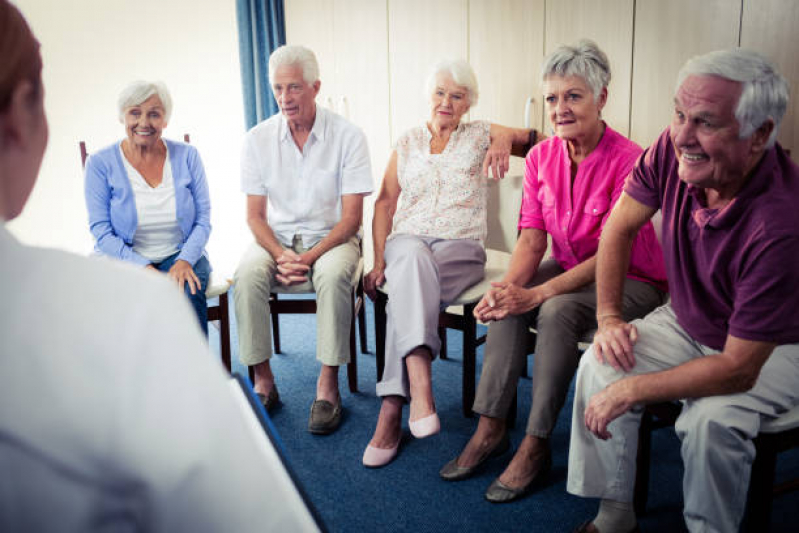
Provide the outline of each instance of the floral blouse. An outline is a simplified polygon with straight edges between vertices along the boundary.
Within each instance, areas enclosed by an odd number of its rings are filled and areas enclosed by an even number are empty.
[[[473,239],[484,242],[487,232],[487,217],[488,179],[481,174],[482,164],[490,143],[490,123],[485,120],[460,124],[452,134],[443,152],[439,154],[430,154],[431,133],[426,125],[409,130],[398,139],[395,147],[398,157],[398,178],[401,191],[397,210],[393,220],[393,234],[407,234],[446,239]]]

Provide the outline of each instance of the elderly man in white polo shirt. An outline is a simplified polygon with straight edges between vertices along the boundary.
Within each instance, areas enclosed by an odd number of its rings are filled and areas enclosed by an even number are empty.
[[[351,277],[359,260],[358,232],[361,226],[363,197],[371,193],[373,186],[367,144],[363,131],[336,114],[315,104],[320,87],[318,64],[312,50],[299,46],[283,46],[273,52],[269,61],[269,75],[275,97],[281,112],[252,128],[245,137],[241,165],[243,191],[247,196],[247,221],[255,240],[242,259],[235,275],[235,300],[241,363],[254,367],[255,390],[268,410],[280,400],[270,364],[271,350],[269,295],[274,284],[291,285],[311,280],[317,296],[317,358],[322,364],[309,422],[309,432],[320,434],[330,433],[338,427],[341,416],[341,400],[338,389],[338,367],[349,362],[349,345]]]

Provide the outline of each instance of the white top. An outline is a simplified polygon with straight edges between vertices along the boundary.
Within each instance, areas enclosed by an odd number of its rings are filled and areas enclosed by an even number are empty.
[[[427,125],[409,130],[398,139],[395,148],[398,156],[397,171],[401,192],[392,226],[393,234],[407,234],[446,239],[474,239],[483,242],[487,235],[487,215],[488,179],[482,175],[482,166],[490,141],[490,123],[485,121],[476,121],[468,123],[460,123],[452,133],[444,150],[439,154],[430,154],[431,133]]]
[[[232,391],[224,368],[209,352],[187,300],[164,275],[156,275],[127,264],[20,245],[0,221],[0,288],[5,308],[0,327],[0,528],[4,531],[300,531],[305,529],[284,497],[284,489],[274,491],[270,482],[283,467],[267,459]]]
[[[341,220],[341,196],[351,194],[369,195],[374,188],[366,139],[362,130],[339,115],[317,105],[315,122],[302,151],[298,148],[291,135],[286,119],[279,113],[253,127],[244,138],[241,165],[241,188],[246,195],[267,196],[267,222],[283,246],[290,246],[294,235],[301,235],[306,248],[318,243]]]
[[[183,241],[183,236],[177,219],[174,183],[168,149],[166,155],[161,183],[155,188],[151,187],[125,156],[120,142],[119,148],[121,157],[133,191],[137,213],[137,225],[133,240],[133,251],[154,263],[158,263],[178,252]]]

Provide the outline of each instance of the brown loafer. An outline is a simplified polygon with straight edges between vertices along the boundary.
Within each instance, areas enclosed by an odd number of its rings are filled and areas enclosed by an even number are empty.
[[[485,494],[485,498],[492,503],[507,503],[521,498],[527,495],[537,488],[542,486],[551,468],[551,455],[548,454],[539,470],[527,485],[517,488],[510,487],[501,482],[498,477],[490,485]]]
[[[510,440],[507,430],[494,448],[485,455],[479,459],[477,463],[469,467],[462,467],[457,464],[457,457],[446,464],[441,469],[439,473],[440,477],[449,481],[456,481],[466,479],[472,476],[488,459],[502,455],[510,449]]]
[[[273,386],[268,395],[260,393],[255,393],[261,402],[267,412],[271,411],[280,401],[279,394],[276,385]]]
[[[340,424],[342,409],[340,396],[335,405],[325,400],[315,400],[311,406],[308,429],[311,433],[320,435],[329,434],[336,430]]]

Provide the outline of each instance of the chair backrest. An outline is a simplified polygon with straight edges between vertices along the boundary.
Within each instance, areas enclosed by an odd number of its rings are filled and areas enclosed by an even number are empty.
[[[79,148],[81,160],[82,168],[85,168],[86,161],[89,155],[87,149],[85,141],[79,141]],[[184,140],[186,143],[190,143],[190,134],[186,133],[184,135]]]

